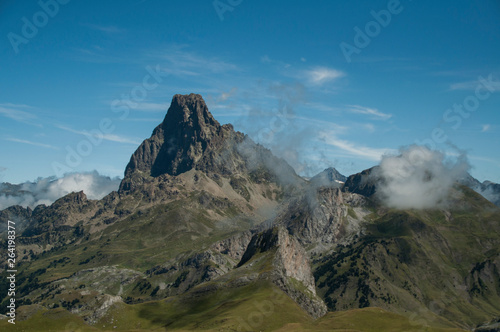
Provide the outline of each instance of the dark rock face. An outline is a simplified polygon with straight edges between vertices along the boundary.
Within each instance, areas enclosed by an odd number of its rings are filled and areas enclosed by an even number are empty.
[[[222,254],[228,255],[231,258],[237,261],[241,261],[242,257],[246,250],[249,244],[253,237],[253,231],[246,231],[241,233],[224,240],[219,241],[212,245],[212,249]]]
[[[238,267],[243,265],[259,252],[266,252],[271,249],[277,246],[278,242],[278,234],[277,229],[271,228],[263,232],[253,236],[244,253],[240,261],[237,266]]]
[[[189,95],[175,95],[168,111],[162,124],[155,128],[151,137],[143,142],[132,156],[125,172],[126,177],[136,171],[142,171],[155,178],[163,174],[178,175],[209,161],[202,154],[208,150],[215,152],[223,147],[226,138],[232,138],[242,141],[243,134],[234,132],[232,125],[222,126],[213,118],[201,96],[196,94]]]
[[[366,197],[369,197],[375,194],[376,190],[376,183],[383,180],[381,178],[377,179],[375,175],[377,172],[378,166],[376,166],[353,175],[349,176],[346,181],[342,188],[343,192],[350,192],[362,195]]]

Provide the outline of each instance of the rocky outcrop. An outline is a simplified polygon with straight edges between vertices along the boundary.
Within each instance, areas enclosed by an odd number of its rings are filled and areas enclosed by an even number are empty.
[[[59,231],[74,231],[73,227],[79,222],[94,215],[97,210],[97,205],[96,201],[88,200],[83,191],[71,193],[57,200],[49,207],[38,206],[32,213],[29,223],[23,233],[24,238],[48,232]]]
[[[242,258],[251,240],[253,235],[253,231],[246,231],[239,234],[233,236],[229,238],[219,241],[212,245],[212,249],[222,254],[227,255],[233,259],[239,262]]]
[[[376,176],[378,166],[376,166],[353,175],[349,176],[341,189],[345,192],[357,193],[366,197],[370,197],[375,194],[376,190],[376,185],[381,179]]]
[[[236,265],[235,261],[230,259],[225,255],[213,250],[207,250],[186,257],[182,255],[170,260],[164,264],[155,266],[145,273],[150,277],[159,277],[162,281],[162,285],[155,295],[157,297],[165,297],[183,293],[199,284],[213,280],[227,273]]]
[[[364,197],[357,194],[342,192],[340,188],[328,188],[324,187],[317,190],[309,190],[300,197],[290,202],[280,215],[276,218],[275,223],[282,225],[304,245],[316,244],[328,247],[359,232],[364,215],[369,212],[365,211],[366,200]]]
[[[473,298],[481,295],[495,297],[500,296],[500,255],[496,256],[476,264],[471,270],[465,279],[469,294]]]
[[[9,220],[15,222],[16,230],[21,233],[25,228],[31,218],[33,214],[33,210],[29,207],[25,208],[19,205],[15,205],[1,211],[0,212],[0,233],[5,232],[7,229]]]
[[[314,278],[312,274],[310,263],[307,252],[295,238],[289,234],[285,228],[281,227],[274,227],[253,236],[238,266],[242,266],[259,253],[274,252],[272,263],[273,268],[271,274],[272,281],[295,301],[309,314],[314,318],[318,318],[326,314],[327,309],[324,303],[316,294]]]
[[[136,171],[141,171],[149,174],[154,177],[164,174],[177,175],[187,171],[197,166],[202,167],[203,163],[209,161],[205,159],[204,152],[215,152],[221,149],[227,139],[233,139],[242,142],[244,135],[234,131],[231,125],[222,126],[213,118],[201,96],[196,94],[188,95],[175,95],[163,123],[156,127],[151,137],[143,142],[131,158],[125,172],[125,177]]]

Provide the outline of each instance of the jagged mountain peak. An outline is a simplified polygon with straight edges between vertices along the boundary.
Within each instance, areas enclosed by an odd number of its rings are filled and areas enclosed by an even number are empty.
[[[310,184],[311,182],[314,186],[321,187],[323,186],[328,187],[340,187],[342,182],[343,183],[348,179],[333,167],[329,167],[316,175],[310,179]]]
[[[227,138],[238,136],[231,125],[221,126],[209,111],[201,95],[195,94],[183,95],[177,94],[173,98],[163,122],[155,128],[150,138],[145,140],[134,153],[125,171],[125,179],[136,172],[141,172],[146,175],[157,177],[163,174],[177,175],[187,171],[192,168],[203,158],[206,151],[219,149]]]
[[[144,141],[133,154],[125,171],[125,176],[120,186],[120,193],[127,192],[135,188],[139,188],[144,180],[149,177],[158,178],[163,175],[177,176],[193,169],[203,172],[211,178],[215,180],[221,177],[244,177],[253,172],[263,172],[268,174],[268,178],[283,184],[289,184],[298,180],[295,171],[284,161],[274,156],[270,151],[255,143],[247,136],[240,132],[235,131],[231,124],[220,125],[213,117],[201,96],[197,94],[175,95],[173,99],[163,122],[154,129],[152,136]],[[264,175],[260,174],[259,182]]]
[[[174,129],[180,126],[190,127],[198,131],[200,138],[208,138],[201,136],[211,131],[206,129],[211,127],[217,131],[221,127],[219,123],[212,115],[209,111],[207,106],[201,95],[197,94],[192,94],[186,95],[176,94],[173,98],[170,106],[161,127],[165,130]]]

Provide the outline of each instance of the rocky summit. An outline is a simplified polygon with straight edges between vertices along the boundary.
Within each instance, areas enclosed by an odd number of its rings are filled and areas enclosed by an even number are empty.
[[[236,133],[231,125],[222,126],[214,119],[200,95],[191,94],[187,96],[179,95],[174,96],[170,107],[162,124],[155,128],[151,137],[143,142],[133,155],[125,171],[126,178],[135,172],[143,172],[154,177],[164,174],[177,175],[185,172],[193,168],[206,168],[210,163],[214,164],[219,158],[214,157],[216,153],[220,153],[226,143],[230,141],[241,142],[244,137],[242,133]]]
[[[91,200],[82,192],[72,193],[47,206],[41,205],[33,209],[13,206],[0,212],[2,249],[8,247],[8,220],[16,223],[17,274],[16,279],[16,326],[8,322],[10,280],[3,278],[0,282],[1,306],[0,330],[66,331],[71,330],[156,331],[160,330],[259,331],[345,330],[354,331],[497,331],[500,315],[500,210],[494,204],[498,188],[493,183],[480,183],[468,178],[453,184],[448,204],[433,209],[396,209],[385,206],[376,191],[386,181],[374,168],[346,177],[331,167],[308,180],[297,175],[287,163],[228,124],[222,125],[213,117],[200,94],[174,95],[164,120],[131,156],[119,189],[100,200]],[[1,268],[9,269],[5,258]]]

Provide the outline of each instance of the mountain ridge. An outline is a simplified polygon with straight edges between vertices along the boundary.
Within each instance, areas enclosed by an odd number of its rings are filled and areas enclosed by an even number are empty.
[[[24,227],[17,240],[20,256],[18,266],[19,305],[29,322],[45,321],[44,315],[62,315],[61,307],[84,328],[115,324],[121,331],[133,326],[145,330],[162,328],[189,329],[279,329],[291,324],[320,324],[324,329],[336,325],[330,314],[339,310],[354,315],[352,320],[339,328],[348,328],[355,320],[372,311],[355,311],[367,307],[396,315],[391,318],[412,328],[449,329],[470,329],[491,321],[500,314],[500,279],[496,280],[500,270],[500,212],[495,206],[466,186],[455,185],[450,206],[444,208],[399,210],[386,208],[374,197],[379,179],[370,176],[372,168],[344,179],[333,169],[324,170],[315,180],[305,181],[288,164],[229,125],[222,126],[213,118],[200,95],[174,95],[164,120],[132,155],[119,189],[100,200],[89,200],[83,192],[68,194],[49,206],[39,206],[34,210],[15,207],[0,211],[1,223],[14,219]],[[258,324],[248,318],[256,315],[261,319]],[[0,283],[2,294],[7,285],[3,279]],[[257,300],[262,311],[252,307]],[[284,322],[279,315],[284,315],[291,320]],[[0,307],[5,308],[6,296]]]

